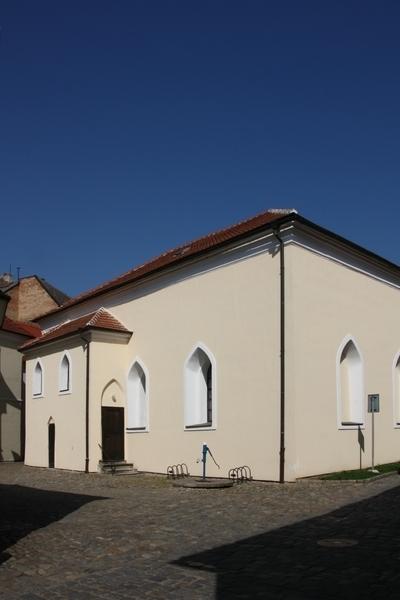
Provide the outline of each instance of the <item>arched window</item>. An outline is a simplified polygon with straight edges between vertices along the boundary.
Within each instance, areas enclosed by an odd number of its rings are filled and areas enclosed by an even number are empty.
[[[400,426],[400,352],[394,360],[393,369],[393,382],[394,404],[394,413],[395,425]]]
[[[215,425],[215,393],[215,370],[213,366],[213,361],[203,348],[197,347],[186,362],[185,369],[185,427],[189,428],[202,427],[210,427]]]
[[[148,401],[147,380],[145,372],[142,366],[136,361],[131,368],[128,375],[127,398],[127,430],[146,430],[148,426]]]
[[[43,370],[41,365],[39,361],[35,365],[33,373],[33,396],[41,396],[43,393]]]
[[[338,388],[339,394],[340,425],[344,426],[353,426],[363,424],[364,419],[363,400],[363,368],[361,356],[354,342],[350,339],[344,346],[340,353],[339,364],[339,384]]]
[[[59,372],[59,392],[66,392],[70,391],[71,381],[71,371],[70,358],[65,353],[60,363]]]

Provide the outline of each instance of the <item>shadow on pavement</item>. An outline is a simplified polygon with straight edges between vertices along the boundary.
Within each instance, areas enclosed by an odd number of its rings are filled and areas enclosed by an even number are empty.
[[[86,504],[95,500],[102,499],[101,497],[45,490],[15,485],[8,485],[0,484],[0,565],[11,556],[5,550],[34,530],[44,527],[62,518]]]
[[[400,486],[376,496],[341,508],[323,516],[304,521],[193,555],[183,557],[173,564],[213,572],[216,576],[216,590],[215,597],[219,600],[245,598],[255,598],[291,600],[360,599],[400,599]],[[242,517],[251,521],[251,513]]]

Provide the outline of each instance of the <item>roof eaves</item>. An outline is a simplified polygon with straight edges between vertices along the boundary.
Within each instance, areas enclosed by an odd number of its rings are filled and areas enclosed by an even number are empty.
[[[341,244],[350,247],[359,253],[366,255],[370,258],[383,264],[392,270],[396,270],[398,275],[400,275],[400,265],[397,264],[375,253],[356,243],[351,241],[346,238],[310,221],[304,217],[297,215],[295,220],[302,224],[327,237],[332,238]]]
[[[84,331],[84,328],[78,329],[72,332],[68,332],[59,336],[55,337],[47,338],[43,335],[44,339],[38,338],[24,343],[19,349],[20,352],[24,352],[33,349],[37,348],[38,346],[42,346],[46,344],[55,343],[66,338],[75,336],[79,336],[82,331]]]
[[[19,335],[22,335],[28,338],[35,339],[41,334],[40,328],[36,325],[29,323],[21,321],[16,321],[7,317],[6,317],[1,328],[4,331],[11,333],[15,333]]]
[[[7,292],[15,287],[18,283],[19,282],[12,282],[7,286],[2,288],[3,292],[7,293]]]
[[[68,301],[70,297],[66,294],[48,282],[43,278],[42,278],[37,275],[33,275],[53,300],[59,306]]]
[[[125,328],[123,329],[114,329],[110,327],[98,326],[89,322],[76,329],[54,337],[47,337],[46,334],[42,336],[24,343],[18,350],[22,352],[47,344],[54,343],[69,337],[80,336],[87,331],[94,330],[108,332],[114,334],[119,334],[131,336],[133,332]],[[57,326],[51,329],[49,333],[51,333],[58,328]]]
[[[233,237],[216,242],[213,246],[198,250],[194,253],[190,254],[177,255],[174,260],[166,264],[154,268],[151,272],[147,272],[135,277],[135,275],[139,269],[143,268],[145,264],[135,268],[130,279],[128,274],[125,281],[117,281],[125,275],[117,277],[114,285],[111,280],[109,285],[103,283],[101,288],[94,288],[92,292],[89,291],[80,298],[78,296],[76,300],[72,299],[59,307],[51,310],[35,319],[35,321],[78,305],[88,300],[92,299],[130,284],[139,282],[151,276],[157,275],[161,272],[165,271],[169,268],[192,262],[195,260],[240,240],[250,237],[264,230],[271,230],[283,224],[291,221],[297,219],[298,215],[296,211],[283,214],[270,222],[264,223],[248,231],[240,233]],[[187,245],[183,244],[175,249],[170,250],[162,254],[154,260],[165,256],[174,251],[178,252],[182,248],[184,249]],[[199,239],[204,239],[216,234],[210,234]]]

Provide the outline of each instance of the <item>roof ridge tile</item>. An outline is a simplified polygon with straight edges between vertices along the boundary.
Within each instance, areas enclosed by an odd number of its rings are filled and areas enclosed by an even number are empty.
[[[238,237],[252,232],[275,221],[298,212],[293,209],[273,209],[269,209],[240,221],[233,225],[222,228],[168,250],[121,274],[75,296],[57,308],[51,310],[40,318],[63,310],[120,286],[133,282],[141,277],[155,272],[174,264],[184,257],[188,258],[214,248],[229,241],[233,241]]]
[[[113,315],[103,307],[95,311],[71,320],[66,321],[48,330],[38,337],[25,343],[21,347],[22,350],[30,348],[39,344],[42,344],[48,341],[55,341],[60,338],[75,334],[92,327],[95,328],[123,333],[132,333]]]

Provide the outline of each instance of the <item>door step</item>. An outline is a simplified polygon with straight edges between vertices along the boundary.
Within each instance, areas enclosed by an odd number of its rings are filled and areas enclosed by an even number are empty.
[[[128,463],[125,461],[99,461],[98,467],[98,471],[103,474],[124,475],[135,475],[139,473],[132,463]]]

